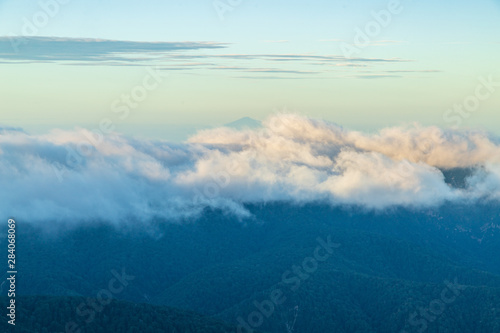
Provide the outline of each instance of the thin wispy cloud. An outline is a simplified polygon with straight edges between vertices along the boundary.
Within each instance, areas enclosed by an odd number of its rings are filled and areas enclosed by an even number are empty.
[[[319,42],[344,42],[344,40],[342,39],[323,39],[319,40]]]
[[[256,73],[273,73],[296,74],[318,74],[322,72],[317,71],[294,70],[290,70],[275,68],[260,68],[242,67],[220,66],[218,67],[211,67],[210,69],[214,70],[233,71],[243,72]]]
[[[429,74],[442,73],[442,71],[436,70],[397,70],[375,71],[362,70],[347,75],[343,75],[342,78],[351,79],[386,79],[403,78],[405,74]]]
[[[387,70],[386,73],[440,73],[443,71],[439,70]]]
[[[251,76],[247,76],[241,75],[243,76],[232,76],[232,78],[243,79],[263,80],[293,80],[306,79],[306,77],[285,76],[272,76],[266,75],[260,76],[262,75]]]
[[[456,41],[447,41],[449,42],[444,42],[441,44],[456,45],[461,45],[472,44],[472,42]]]
[[[370,46],[386,46],[404,44],[406,44],[410,43],[406,41],[392,40],[378,40],[374,41],[369,41],[366,43]],[[346,42],[345,40],[341,39],[321,39],[323,40],[319,40],[319,42],[328,42],[335,43]]]
[[[249,54],[221,53],[220,50],[229,50],[231,45],[227,43],[202,41],[198,42],[147,42],[78,38],[40,37],[0,37],[0,64],[50,63],[75,66],[153,66],[166,70],[188,72],[197,71],[245,72],[249,75],[235,75],[241,79],[255,73],[256,78],[264,79],[269,78],[276,79],[282,76],[266,76],[258,74],[264,73],[310,75],[316,75],[327,74],[332,71],[332,66],[350,68],[354,70],[359,67],[388,66],[392,64],[401,64],[414,62],[408,59],[394,58],[355,57],[348,59],[341,55],[329,55],[309,53],[263,53]],[[380,41],[377,43],[399,43],[396,41]],[[362,75],[358,76],[352,75],[351,78],[367,78]],[[266,41],[275,43],[284,41]]]
[[[406,44],[410,43],[406,41],[390,40],[379,40],[377,41],[373,41],[369,42],[369,45],[372,46],[387,46],[394,45]]]
[[[78,38],[40,37],[0,37],[0,59],[13,61],[20,60],[61,62],[62,61],[83,61],[92,62],[115,61],[121,61],[129,63],[149,61],[175,51],[179,51],[209,49],[217,49],[226,48],[227,44],[223,43],[209,42],[144,42]]]
[[[290,41],[286,40],[268,40],[264,41],[264,43],[287,43]]]
[[[0,37],[0,60],[5,61],[86,61],[90,62],[121,61],[128,63],[144,62],[161,59],[173,60],[186,59],[230,59],[239,60],[246,59],[306,61],[314,60],[333,61],[345,60],[343,56],[304,54],[203,54],[179,53],[179,51],[196,51],[216,49],[227,49],[230,44],[218,42],[145,42],[76,38],[40,37]],[[355,58],[350,61],[383,62],[400,62],[406,60],[394,58],[390,59],[380,58]],[[18,50],[13,46],[18,45]]]
[[[379,79],[396,78],[400,78],[404,77],[400,75],[395,75],[377,74],[368,74],[364,75],[358,75],[348,76],[344,76],[344,78],[348,78],[365,79]]]
[[[345,67],[366,67],[368,66],[364,64],[360,64],[358,63],[359,64],[347,63],[339,63],[337,64],[333,64],[330,66]]]
[[[256,69],[252,69],[244,70],[248,72],[259,73],[278,73],[297,74],[317,74],[321,72],[308,71],[292,70],[285,70],[269,68],[254,68]]]

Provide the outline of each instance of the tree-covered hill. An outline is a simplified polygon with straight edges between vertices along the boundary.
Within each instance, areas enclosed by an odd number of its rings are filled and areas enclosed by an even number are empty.
[[[118,273],[133,277],[124,289],[112,295],[114,299],[165,306],[191,311],[233,324],[279,333],[292,329],[294,333],[311,332],[417,332],[424,328],[428,332],[496,332],[500,318],[500,207],[491,203],[471,205],[446,205],[434,209],[416,210],[399,208],[383,211],[368,211],[355,207],[334,208],[326,205],[295,205],[276,203],[264,205],[247,205],[254,217],[243,220],[219,211],[207,210],[200,218],[187,221],[163,221],[118,227],[96,222],[78,225],[71,229],[47,230],[18,221],[18,291],[19,295],[95,297]],[[451,282],[467,286],[450,302],[436,315],[421,311],[442,305],[441,296]],[[287,301],[272,304],[272,312],[268,301],[277,289]],[[336,245],[316,251],[321,242]],[[324,260],[310,261],[318,253]],[[36,322],[40,320],[36,315],[29,320]],[[35,308],[44,305],[37,302]]]
[[[81,304],[85,304],[88,300],[82,297],[17,297],[16,302],[16,323],[15,327],[7,323],[5,317],[0,320],[0,332],[9,332],[64,333],[70,332],[93,333],[108,333],[112,332],[127,333],[229,333],[235,332],[236,328],[223,322],[196,314],[192,312],[146,304],[137,304],[120,301],[112,301],[95,312],[92,316],[87,315],[79,316],[75,311]],[[7,297],[2,297],[0,301],[4,309],[8,304]],[[82,314],[89,309],[82,307]]]

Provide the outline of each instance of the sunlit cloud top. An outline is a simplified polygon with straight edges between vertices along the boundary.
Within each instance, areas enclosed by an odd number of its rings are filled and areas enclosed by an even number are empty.
[[[399,206],[412,208],[435,207],[448,202],[465,202],[500,199],[500,144],[497,138],[481,132],[444,131],[436,127],[387,128],[374,135],[346,130],[332,123],[290,114],[269,117],[260,128],[238,130],[226,127],[202,131],[183,144],[133,139],[112,133],[100,136],[86,130],[65,131],[55,130],[48,135],[34,136],[18,130],[5,129],[0,134],[0,179],[3,188],[0,207],[22,220],[33,223],[106,221],[117,224],[133,221],[150,221],[158,217],[170,221],[188,217],[194,218],[206,207],[218,208],[240,217],[250,217],[244,205],[248,203],[277,202],[304,203],[319,202],[335,205],[353,205],[377,210]],[[463,168],[469,170],[463,186],[457,187],[447,182],[442,171]]]

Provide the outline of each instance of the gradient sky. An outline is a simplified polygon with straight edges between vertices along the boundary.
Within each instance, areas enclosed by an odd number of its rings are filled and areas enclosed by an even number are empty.
[[[286,110],[333,121],[349,128],[367,130],[413,122],[449,126],[442,118],[446,110],[473,94],[479,83],[478,78],[492,76],[500,82],[500,0],[459,1],[401,0],[402,13],[392,15],[390,23],[370,39],[369,44],[351,58],[345,58],[341,46],[354,43],[357,28],[363,29],[374,20],[370,13],[385,10],[391,1],[267,1],[243,0],[220,18],[211,0],[97,1],[70,1],[60,4],[52,17],[43,14],[43,4],[53,4],[55,0],[23,2],[11,0],[0,0],[0,50],[1,125],[20,127],[32,133],[42,133],[52,128],[97,127],[102,119],[110,119],[118,132],[180,141],[196,128],[223,124],[245,116],[261,119],[274,112]],[[112,103],[141,84],[152,68],[169,75],[123,119],[113,111]],[[462,127],[480,127],[499,133],[500,87],[462,123]],[[16,51],[11,45],[23,41]]]

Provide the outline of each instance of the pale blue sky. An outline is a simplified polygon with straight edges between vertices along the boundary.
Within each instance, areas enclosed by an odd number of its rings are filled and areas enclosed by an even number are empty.
[[[354,43],[356,26],[362,29],[374,20],[370,12],[387,9],[389,1],[269,1],[243,0],[220,19],[212,1],[188,0],[138,2],[134,1],[70,1],[59,6],[53,16],[44,15],[41,3],[53,4],[55,0],[22,2],[6,0],[0,2],[0,36],[23,36],[27,34],[52,38],[14,40],[7,38],[0,39],[0,87],[2,91],[1,124],[22,127],[32,132],[42,132],[55,127],[70,128],[75,126],[98,127],[102,118],[111,118],[117,131],[178,140],[195,128],[226,123],[247,115],[260,120],[277,110],[285,109],[303,114],[327,119],[351,128],[369,130],[416,121],[424,124],[449,125],[443,119],[443,112],[475,92],[479,76],[494,75],[500,81],[499,65],[500,45],[500,0],[458,1],[401,1],[402,12],[391,16],[391,22],[370,39],[370,43],[351,59],[345,59],[341,46]],[[143,83],[148,68],[158,68],[169,75],[123,119],[113,112],[113,102]],[[484,127],[494,131],[499,120],[500,92],[500,87],[461,125],[465,127]],[[82,38],[111,40],[104,43]],[[162,44],[147,44],[134,42],[166,42]],[[22,40],[17,51],[11,46]]]

